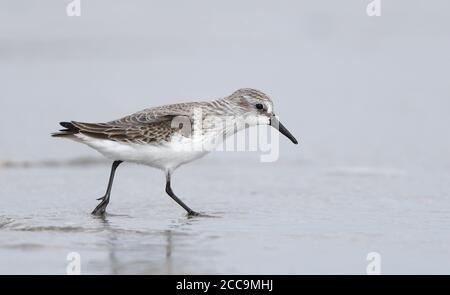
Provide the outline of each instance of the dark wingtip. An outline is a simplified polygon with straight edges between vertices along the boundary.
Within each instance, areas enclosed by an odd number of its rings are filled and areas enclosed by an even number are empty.
[[[66,129],[61,129],[60,132],[52,133],[51,136],[54,137],[62,137],[75,134],[79,132],[79,130],[73,123],[69,122],[60,122],[59,124]]]
[[[78,129],[72,122],[60,122],[59,124],[63,127],[67,129],[63,130],[59,130],[61,131],[63,131],[78,132],[79,131],[79,127]]]
[[[70,122],[60,122],[59,124],[63,127],[70,130],[73,129],[77,128]]]

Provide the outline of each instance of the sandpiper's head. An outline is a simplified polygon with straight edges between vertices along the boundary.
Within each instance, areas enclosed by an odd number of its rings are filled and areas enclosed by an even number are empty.
[[[269,124],[270,118],[273,112],[273,105],[272,101],[269,96],[260,91],[254,89],[248,88],[243,88],[236,91],[226,98],[230,102],[234,104],[235,108],[248,119],[248,123],[252,125],[263,124]]]
[[[238,112],[245,118],[245,122],[250,125],[270,125],[281,132],[284,135],[290,139],[294,144],[298,143],[292,134],[282,125],[274,114],[273,103],[270,97],[264,93],[258,90],[249,88],[243,88],[236,91],[224,99],[234,105],[234,110]]]

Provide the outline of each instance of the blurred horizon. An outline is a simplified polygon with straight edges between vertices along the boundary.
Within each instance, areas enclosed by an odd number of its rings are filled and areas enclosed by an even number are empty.
[[[445,136],[450,120],[448,116],[450,86],[449,82],[450,21],[448,17],[449,1],[382,1],[382,16],[368,17],[365,8],[370,1],[351,0],[343,4],[336,1],[244,1],[211,2],[205,0],[185,2],[177,1],[81,1],[81,17],[66,16],[66,6],[70,1],[4,1],[0,3],[0,78],[4,83],[1,92],[0,159],[14,161],[75,158],[98,155],[78,144],[49,138],[49,134],[59,129],[58,121],[69,120],[99,122],[111,120],[148,107],[184,101],[205,100],[226,96],[238,88],[249,87],[260,89],[273,97],[276,110],[282,121],[300,140],[301,145],[296,149],[282,139],[279,155],[333,164],[372,165],[409,165],[450,167],[450,138]]]

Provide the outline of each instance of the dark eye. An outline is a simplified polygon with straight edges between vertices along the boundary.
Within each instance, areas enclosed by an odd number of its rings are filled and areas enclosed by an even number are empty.
[[[264,108],[263,104],[257,104],[255,105],[258,110],[262,110]]]

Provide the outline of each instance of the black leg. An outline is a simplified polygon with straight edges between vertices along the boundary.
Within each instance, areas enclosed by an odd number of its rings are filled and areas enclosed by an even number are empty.
[[[92,214],[95,215],[101,215],[105,213],[106,208],[109,203],[112,186],[116,169],[123,161],[114,161],[111,168],[110,176],[106,192],[104,196],[100,198],[96,199],[101,201],[97,207],[93,210]]]
[[[171,185],[171,177],[170,172],[169,170],[166,174],[166,193],[175,201],[188,212],[188,215],[192,216],[196,216],[200,214],[196,212],[191,209],[176,196],[172,190]]]

